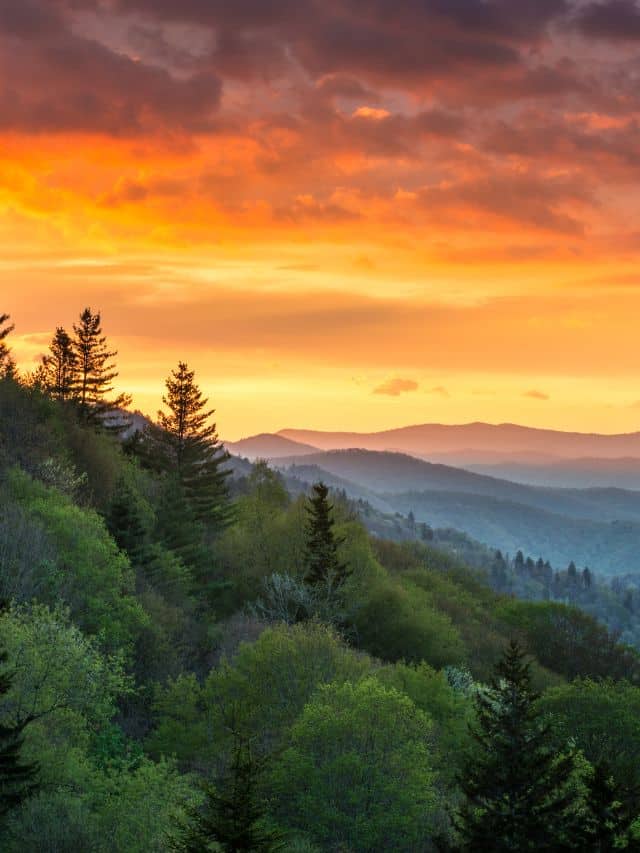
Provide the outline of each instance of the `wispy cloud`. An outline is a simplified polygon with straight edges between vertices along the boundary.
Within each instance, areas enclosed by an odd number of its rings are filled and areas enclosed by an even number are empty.
[[[533,399],[542,401],[546,401],[550,399],[550,396],[546,393],[535,389],[524,392],[523,396]]]
[[[374,394],[390,396],[396,397],[404,393],[415,391],[420,387],[417,382],[413,380],[401,378],[393,378],[384,382],[373,390]]]
[[[447,399],[450,395],[448,390],[444,386],[440,385],[441,386],[436,386],[430,389],[429,389],[428,393],[440,396]]]

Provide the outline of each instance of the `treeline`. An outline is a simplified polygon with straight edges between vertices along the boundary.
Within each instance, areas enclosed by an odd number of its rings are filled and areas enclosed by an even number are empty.
[[[0,746],[0,850],[42,853],[65,851],[319,851],[544,850],[637,849],[640,832],[640,658],[591,617],[566,603],[520,601],[493,591],[478,572],[428,542],[393,542],[368,535],[351,503],[318,482],[307,494],[291,495],[282,477],[262,462],[235,474],[217,437],[210,409],[187,365],[180,363],[167,380],[163,411],[139,433],[118,428],[125,421],[111,390],[91,399],[88,415],[76,388],[63,397],[39,374],[19,376],[3,334],[0,388],[0,596],[6,603],[0,617]],[[116,378],[115,357],[94,314],[86,310],[108,360],[102,362],[109,389]]]
[[[397,513],[390,515],[379,512],[366,501],[359,499],[350,502],[354,512],[375,536],[401,542],[419,541],[428,548],[446,551],[468,565],[480,571],[484,581],[499,593],[530,601],[553,601],[577,607],[602,622],[614,636],[622,642],[640,649],[640,575],[632,572],[614,577],[603,576],[586,567],[579,567],[571,560],[565,569],[559,569],[541,557],[534,558],[519,549],[514,556],[480,543],[461,531],[449,528],[437,528],[415,520],[411,511],[407,516]],[[349,500],[344,492],[344,501]]]

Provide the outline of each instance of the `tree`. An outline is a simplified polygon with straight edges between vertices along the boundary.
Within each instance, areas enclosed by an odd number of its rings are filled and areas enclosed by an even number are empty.
[[[108,529],[119,548],[127,553],[133,566],[139,568],[144,565],[149,552],[148,545],[148,533],[142,511],[133,489],[129,486],[124,477],[120,477],[106,517]]]
[[[0,823],[8,812],[19,805],[34,792],[37,786],[36,780],[38,769],[36,764],[23,763],[21,755],[24,739],[23,731],[32,719],[28,715],[18,721],[5,720],[3,715],[0,719]],[[0,700],[6,700],[14,682],[14,673],[6,668],[8,654],[3,648],[0,652]]]
[[[147,451],[156,455],[159,467],[177,476],[197,520],[220,531],[230,520],[230,500],[226,481],[230,472],[223,466],[229,457],[218,438],[215,422],[209,422],[215,410],[207,410],[207,400],[194,380],[196,374],[182,361],[166,380],[167,395],[162,398],[170,413],[158,412],[158,426],[147,431]]]
[[[15,328],[14,324],[8,325],[11,316],[7,314],[0,314],[0,376],[13,376],[16,369],[15,363],[11,356],[10,350],[5,341],[8,336]]]
[[[575,765],[572,753],[560,754],[551,746],[549,725],[543,720],[535,704],[539,697],[531,688],[530,666],[516,641],[512,641],[496,668],[488,690],[479,692],[476,700],[477,724],[471,731],[477,748],[460,782],[466,801],[456,821],[462,840],[461,849],[472,851],[534,851],[571,849],[570,837],[574,827],[576,795],[570,787]]]
[[[64,401],[71,397],[77,382],[78,358],[74,349],[74,343],[64,328],[58,327],[49,346],[49,354],[42,357],[42,362],[36,374],[36,379],[43,389],[56,398]]]
[[[125,408],[132,402],[130,396],[121,394],[111,400],[109,397],[113,391],[113,380],[119,375],[112,361],[118,351],[110,351],[102,331],[100,312],[94,314],[88,306],[80,315],[79,323],[73,325],[75,337],[72,342],[73,350],[77,363],[77,376],[73,386],[73,396],[77,402],[82,420],[120,431],[126,424],[120,411]]]
[[[355,683],[331,683],[318,688],[288,732],[287,747],[274,766],[271,777],[276,815],[286,827],[307,833],[324,850],[348,850],[361,853],[392,850],[401,853],[434,849],[429,842],[444,827],[443,810],[434,769],[433,726],[430,716],[417,708],[408,696],[370,676]]]
[[[280,833],[266,825],[266,811],[260,800],[258,785],[264,762],[256,759],[253,754],[250,743],[241,737],[236,737],[230,765],[218,788],[208,782],[203,785],[205,800],[202,810],[193,813],[193,824],[181,848],[186,853],[209,853],[211,843],[216,843],[223,853],[272,853],[283,849]]]
[[[603,760],[597,763],[589,780],[587,797],[588,817],[584,830],[585,842],[584,849],[589,849],[604,853],[628,846],[630,828],[636,816],[635,810],[629,808],[629,791],[615,781],[607,762]],[[621,840],[628,843],[620,844]]]
[[[525,563],[524,555],[522,551],[518,549],[514,562],[514,566],[517,572],[521,573],[524,569]]]
[[[312,586],[325,585],[329,594],[333,593],[343,584],[349,573],[347,566],[338,558],[338,549],[341,542],[334,533],[333,507],[329,502],[327,485],[320,482],[313,486],[313,496],[309,498],[307,507],[308,517],[306,531],[306,565],[305,582]]]

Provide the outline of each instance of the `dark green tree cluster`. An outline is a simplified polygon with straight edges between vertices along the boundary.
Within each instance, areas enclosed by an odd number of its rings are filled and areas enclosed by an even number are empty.
[[[459,784],[466,800],[456,819],[460,841],[457,849],[472,851],[540,851],[583,850],[608,851],[630,846],[629,831],[636,814],[629,807],[629,796],[614,779],[606,762],[600,761],[582,773],[575,747],[569,744],[559,751],[551,720],[540,706],[540,695],[532,688],[531,665],[516,641],[511,641],[488,688],[478,693],[476,701],[476,724],[471,728],[475,746]]]
[[[30,717],[26,716],[19,720],[2,719],[8,710],[7,706],[14,676],[8,666],[8,654],[3,648],[0,652],[0,828],[8,812],[17,807],[37,790],[38,765],[24,762],[21,756],[24,743],[24,730],[31,721]]]
[[[216,784],[203,783],[204,803],[200,809],[192,812],[192,821],[178,849],[187,853],[208,853],[214,843],[222,853],[275,853],[284,849],[283,837],[281,832],[269,825],[266,807],[261,800],[259,788],[260,778],[264,771],[264,760],[259,761],[254,754],[249,741],[235,733],[231,762],[226,771]]]

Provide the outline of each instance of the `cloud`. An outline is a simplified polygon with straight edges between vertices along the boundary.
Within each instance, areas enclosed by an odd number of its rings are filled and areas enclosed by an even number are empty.
[[[444,398],[450,397],[448,390],[443,386],[436,386],[430,389],[429,389],[428,393],[438,395]]]
[[[523,393],[524,397],[541,401],[548,401],[551,397],[547,394],[539,390],[532,389]]]
[[[583,35],[593,38],[605,39],[613,41],[633,41],[640,40],[640,8],[635,0],[597,0],[581,7],[573,19],[574,24]]]
[[[164,68],[140,61],[123,50],[118,51],[74,31],[71,20],[53,7],[30,0],[24,9],[16,11],[18,5],[8,0],[0,1],[0,131],[20,131],[32,133],[78,131],[136,135],[161,129],[170,131],[203,130],[210,127],[220,101],[221,80],[212,70],[201,69],[185,77],[175,77]]]
[[[397,397],[404,393],[416,391],[419,387],[418,383],[412,380],[400,378],[394,378],[386,381],[374,389],[373,394]]]

